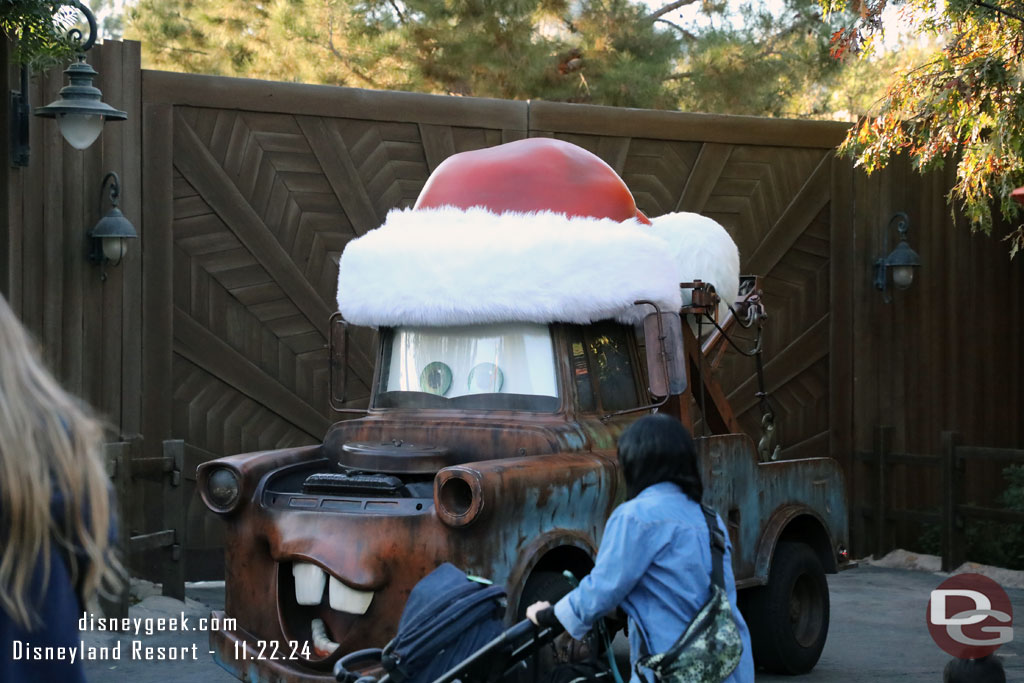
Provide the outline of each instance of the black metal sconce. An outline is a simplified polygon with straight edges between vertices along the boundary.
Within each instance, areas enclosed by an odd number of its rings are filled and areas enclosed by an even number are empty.
[[[88,234],[91,244],[89,259],[101,267],[101,280],[107,279],[103,265],[118,266],[127,252],[127,239],[138,238],[133,224],[123,215],[118,206],[120,188],[119,177],[116,172],[110,172],[105,176],[101,185],[100,198],[100,209],[102,213],[103,193],[111,179],[110,194],[111,209],[105,214]]]
[[[56,119],[64,139],[76,149],[83,150],[90,146],[100,134],[104,122],[108,120],[117,121],[126,119],[127,113],[116,109],[101,100],[102,92],[92,84],[97,73],[85,60],[85,53],[94,45],[97,35],[97,25],[95,17],[89,8],[78,0],[67,0],[62,4],[74,7],[84,15],[89,25],[89,37],[83,44],[81,31],[74,27],[68,33],[68,40],[78,44],[78,53],[76,59],[64,73],[68,76],[70,83],[61,89],[57,100],[34,111],[36,116]],[[27,166],[29,162],[29,116],[31,109],[28,99],[28,66],[23,66],[21,70],[21,92],[11,92],[10,109],[11,164],[15,166]]]
[[[908,244],[906,239],[910,221],[906,213],[900,212],[893,215],[883,232],[883,252],[888,251],[888,233],[895,223],[900,240],[896,247],[885,257],[878,258],[874,264],[874,287],[883,292],[883,298],[886,303],[892,302],[889,295],[887,271],[892,268],[892,278],[894,286],[899,289],[906,289],[911,285],[914,277],[914,269],[920,267],[921,263],[918,255]]]

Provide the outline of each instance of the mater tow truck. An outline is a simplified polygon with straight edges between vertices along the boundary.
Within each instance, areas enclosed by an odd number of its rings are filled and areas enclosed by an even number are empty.
[[[348,244],[340,262],[339,311],[332,323],[332,396],[344,401],[347,324],[379,328],[376,366],[368,409],[331,427],[321,445],[230,456],[202,464],[197,475],[203,501],[227,523],[225,612],[238,629],[210,633],[217,663],[245,681],[332,681],[331,667],[343,653],[384,644],[393,637],[408,594],[416,582],[445,560],[508,589],[507,622],[521,619],[527,605],[564,592],[563,570],[582,576],[591,568],[606,518],[625,494],[616,459],[616,439],[635,418],[655,410],[678,416],[697,438],[707,499],[728,524],[741,605],[751,629],[756,663],[772,671],[802,673],[815,666],[828,633],[829,599],[825,575],[848,567],[846,491],[838,462],[828,457],[773,461],[770,411],[760,447],[740,431],[713,374],[731,325],[754,326],[765,319],[755,280],[740,280],[737,248],[720,225],[692,213],[646,218],[616,173],[593,154],[557,139],[535,138],[453,156],[436,168],[413,208],[390,213],[384,226]]]

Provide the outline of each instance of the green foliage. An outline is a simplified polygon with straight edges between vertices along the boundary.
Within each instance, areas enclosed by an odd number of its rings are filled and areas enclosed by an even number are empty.
[[[970,521],[966,524],[967,556],[970,560],[985,564],[1013,569],[1024,569],[1024,524],[1007,523],[984,520]],[[1002,471],[1008,486],[1000,496],[998,502],[1000,506],[1013,511],[1024,512],[1024,466],[1009,466]]]
[[[967,0],[950,0],[939,8],[933,0],[907,0],[904,9],[914,17],[920,30],[941,38],[944,44],[921,66],[901,70],[887,90],[883,110],[855,126],[840,149],[870,173],[885,166],[894,155],[905,152],[921,172],[940,166],[948,159],[956,160],[956,182],[949,195],[950,202],[958,205],[974,230],[991,233],[996,211],[1015,228],[1008,237],[1012,257],[1024,244],[1021,207],[1011,200],[1010,192],[1024,183],[1024,35],[1022,29],[1024,2],[1015,0],[999,3],[1000,12]],[[863,0],[820,0],[825,11],[854,10],[859,18],[834,34],[834,54],[860,51],[870,55],[871,40],[881,27],[880,13],[886,3]]]
[[[74,44],[67,39],[67,31],[77,23],[76,13],[68,8],[62,8],[61,3],[44,0],[0,0],[0,26],[6,38],[15,42],[14,58],[16,62],[41,70],[68,59],[74,54]]]
[[[643,107],[666,107],[674,104],[676,84],[669,78],[677,50],[677,38],[644,19],[644,8],[627,0],[584,0],[575,4],[560,0],[315,0],[269,0],[263,3],[236,3],[223,0],[141,0],[129,15],[129,36],[143,40],[145,58],[149,66],[198,72],[317,83],[504,98],[538,98]]]
[[[781,12],[768,12],[762,3],[740,5],[738,10],[742,23],[720,22],[687,42],[681,66],[685,82],[681,98],[681,107],[689,110],[756,115],[818,117],[829,115],[830,97],[835,79],[844,66],[829,56],[829,26],[823,20],[814,0],[786,0]]]
[[[267,0],[257,3],[236,3],[225,0],[140,0],[129,14],[127,36],[141,40],[146,67],[268,79],[516,99],[528,98],[622,106],[768,115],[831,117],[837,106],[837,93],[847,85],[864,91],[863,83],[839,80],[847,66],[828,58],[829,30],[813,0],[788,0],[773,15],[751,0],[735,7],[725,0],[700,0],[706,27],[690,30],[637,0]],[[878,71],[865,77],[874,100],[881,96]],[[864,96],[842,98],[841,109],[857,113]],[[872,66],[860,66],[862,76]]]
[[[1024,569],[1024,524],[1019,524],[981,520],[968,520],[965,528],[966,544],[966,556],[968,560],[982,564],[1013,569]],[[1007,486],[997,500],[999,506],[1011,511],[1024,512],[1024,466],[1009,466],[1002,471]],[[912,550],[932,554],[941,554],[941,525],[936,523],[922,524],[923,530]],[[986,506],[991,503],[984,501]]]
[[[896,65],[909,63],[913,52],[902,51],[871,61],[834,61],[829,54],[831,32],[854,17],[837,14],[823,21],[816,0],[785,0],[770,13],[756,0],[664,0],[664,13],[636,0],[268,0],[241,4],[226,0],[140,0],[129,13],[127,36],[141,40],[146,67],[266,79],[514,99],[532,99],[740,114],[828,118],[864,115],[883,95],[886,78]],[[681,26],[669,10],[700,2],[700,20]]]

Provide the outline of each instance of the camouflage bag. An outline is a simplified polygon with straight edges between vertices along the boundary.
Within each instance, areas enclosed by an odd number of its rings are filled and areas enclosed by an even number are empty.
[[[731,608],[724,585],[723,560],[725,549],[725,538],[718,526],[715,513],[706,506],[702,506],[711,539],[712,565],[710,597],[684,632],[669,649],[662,653],[641,657],[636,664],[637,674],[643,680],[642,667],[651,670],[657,683],[719,683],[729,676],[739,664],[742,651],[742,643],[739,631],[732,616]]]

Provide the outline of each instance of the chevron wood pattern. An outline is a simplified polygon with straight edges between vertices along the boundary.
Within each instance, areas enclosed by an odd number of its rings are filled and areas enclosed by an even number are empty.
[[[173,429],[176,436],[211,453],[224,454],[318,440],[335,417],[328,403],[327,321],[336,304],[337,263],[347,241],[379,225],[391,208],[411,206],[432,169],[451,153],[498,144],[508,135],[500,130],[440,125],[335,118],[182,106],[174,108],[173,241],[174,366],[176,382]],[[349,404],[365,406],[372,377],[373,331],[353,329],[349,363]]]
[[[725,144],[559,132],[554,136],[576,144],[600,156],[624,178],[641,209],[651,217],[676,210],[700,212],[721,222],[739,245],[743,273],[762,275],[769,320],[765,333],[765,373],[785,458],[828,453],[829,388],[830,224],[829,208],[830,154],[829,150]],[[757,390],[754,361],[731,351],[723,363],[721,381],[745,430],[757,440],[761,432],[761,412],[754,394]]]
[[[829,405],[829,335],[830,277],[829,210],[827,204],[796,239],[793,245],[762,278],[765,304],[769,316],[764,333],[765,381],[776,420],[780,442],[786,458],[828,453]],[[730,351],[730,358],[723,363],[722,382],[745,430],[753,435],[759,433],[761,413],[754,394],[757,390],[753,361]],[[818,447],[817,453],[807,451]]]
[[[109,41],[94,48],[101,87],[129,117],[80,155],[35,125],[31,166],[8,173],[7,251],[0,258],[4,296],[39,342],[47,362],[66,388],[92,403],[126,441],[142,435],[142,457],[159,457],[163,439],[180,439],[218,454],[315,441],[331,415],[323,398],[323,347],[338,254],[347,240],[376,226],[387,209],[411,203],[427,174],[452,153],[532,136],[560,136],[594,151],[626,178],[642,209],[651,215],[678,210],[705,212],[723,222],[740,243],[746,269],[764,276],[770,311],[765,366],[787,457],[821,453],[825,444],[846,469],[852,510],[876,497],[876,471],[853,456],[873,449],[878,424],[892,424],[894,451],[936,453],[941,429],[958,429],[969,444],[1016,448],[1023,442],[1020,315],[1024,276],[1020,259],[1008,260],[1001,240],[971,235],[945,204],[952,170],[919,177],[904,159],[868,178],[831,154],[848,130],[844,124],[620,109],[566,104],[449,98],[141,70],[138,43]],[[82,229],[99,219],[95,182],[108,169],[122,173],[121,208],[141,234],[125,261],[102,281],[82,256]],[[912,221],[911,242],[924,263],[913,287],[883,305],[866,272],[868,264],[891,248],[882,229],[895,211],[907,211]],[[750,360],[728,357],[722,379],[746,429],[756,433],[758,415]],[[934,504],[938,483],[930,473],[893,476],[893,506],[923,508]],[[349,387],[366,396],[374,332],[354,329]],[[141,487],[124,514],[140,532],[166,528]],[[65,80],[58,69],[33,79],[31,100],[50,101]],[[979,497],[1001,485],[999,470],[968,484]],[[855,548],[875,549],[861,517],[853,515]],[[985,353],[975,353],[965,329],[986,340]],[[912,541],[920,530],[914,525],[897,527],[897,537]],[[198,546],[217,545],[211,531],[198,529]],[[192,502],[189,527],[205,513]],[[0,75],[15,84],[18,70],[12,65]]]
[[[320,437],[334,416],[327,403],[326,321],[334,307],[337,261],[347,241],[379,225],[391,208],[411,206],[433,168],[453,153],[499,144],[508,138],[508,131],[452,125],[179,106],[174,113],[173,241],[175,377],[174,428],[184,439],[214,453],[228,453],[270,443],[304,443]],[[793,454],[819,442],[828,429],[829,173],[826,150],[577,133],[533,131],[535,135],[554,135],[593,151],[622,175],[642,210],[652,216],[678,210],[699,211],[722,222],[739,244],[745,268],[763,276],[771,318],[766,340],[766,372],[785,445]],[[752,386],[753,366],[746,358],[728,358],[721,376],[745,428],[756,436],[761,421]],[[372,376],[372,332],[357,330],[350,360],[350,394],[365,402]]]

